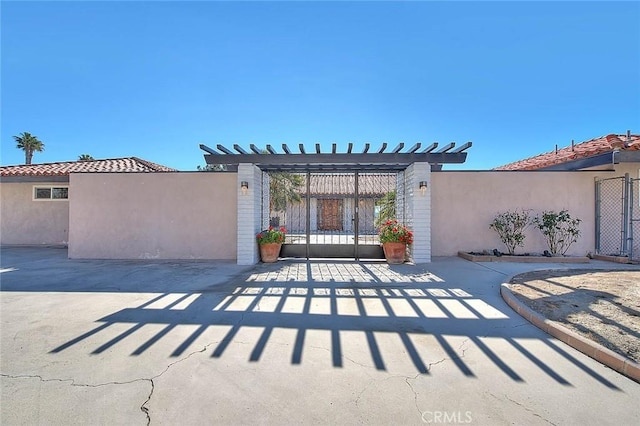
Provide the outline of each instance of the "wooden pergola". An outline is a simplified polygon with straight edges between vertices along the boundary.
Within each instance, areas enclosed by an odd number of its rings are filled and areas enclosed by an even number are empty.
[[[332,144],[331,152],[322,152],[319,144],[315,143],[315,150],[308,151],[302,143],[298,145],[297,153],[285,143],[282,144],[282,152],[278,152],[272,145],[267,144],[265,149],[260,149],[254,144],[250,145],[249,152],[236,143],[232,150],[220,144],[216,144],[216,150],[200,143],[200,148],[207,153],[203,156],[208,165],[223,165],[227,171],[237,170],[238,164],[245,163],[254,164],[264,171],[351,171],[356,170],[397,171],[406,169],[411,163],[426,162],[431,164],[432,170],[440,170],[443,164],[460,164],[466,161],[467,154],[466,150],[472,146],[472,142],[466,142],[458,147],[452,142],[438,149],[438,141],[423,148],[420,142],[405,149],[405,143],[400,143],[392,149],[387,152],[388,144],[383,142],[377,150],[371,150],[370,144],[366,143],[362,152],[353,152],[353,143],[349,143],[346,152],[338,152],[336,143]]]

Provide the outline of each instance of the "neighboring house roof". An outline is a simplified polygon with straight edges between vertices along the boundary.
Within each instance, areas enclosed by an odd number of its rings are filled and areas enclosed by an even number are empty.
[[[311,196],[352,196],[355,192],[355,180],[353,174],[315,174],[311,174],[310,189]],[[360,196],[380,196],[392,191],[396,190],[396,173],[360,173],[358,183],[358,192]],[[301,195],[306,194],[306,185],[303,185],[299,191]]]
[[[555,169],[573,170],[607,164],[612,162],[607,157],[602,154],[610,154],[616,151],[623,152],[636,151],[640,151],[640,135],[636,134],[634,135],[629,134],[625,135],[609,134],[580,143],[501,166],[493,170],[520,170]],[[588,162],[583,160],[597,158],[602,155],[602,161],[596,161]],[[559,167],[566,164],[566,167]]]
[[[24,165],[4,166],[0,167],[0,176],[5,177],[29,177],[52,176],[68,176],[70,173],[83,172],[174,172],[178,170],[134,157],[84,161],[75,161]]]

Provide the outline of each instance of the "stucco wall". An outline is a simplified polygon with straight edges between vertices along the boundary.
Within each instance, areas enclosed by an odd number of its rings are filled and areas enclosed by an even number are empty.
[[[69,258],[151,259],[236,259],[237,200],[236,174],[195,172],[191,173],[118,173],[71,174],[70,184],[73,191],[70,203]]]
[[[459,251],[477,251],[496,248],[502,251],[506,251],[495,231],[489,229],[489,225],[499,212],[517,209],[531,209],[535,214],[544,210],[558,210],[567,209],[572,216],[582,219],[580,240],[572,246],[567,254],[582,255],[594,251],[595,241],[595,227],[594,178],[597,172],[519,172],[474,171],[470,172],[437,172],[431,174],[432,208],[432,252],[434,256],[454,255]],[[537,229],[531,227],[527,230],[524,248],[518,248],[519,252],[541,252],[547,248],[541,234]]]
[[[615,172],[610,174],[600,176],[604,178],[611,176],[611,177],[616,176],[624,176],[626,172],[630,174],[630,178],[636,179],[640,178],[640,163],[621,163],[615,165]]]
[[[0,243],[4,245],[31,245],[66,244],[68,240],[69,216],[69,200],[33,200],[33,189],[34,183],[13,183],[1,182],[0,187]],[[36,186],[67,186],[67,183],[54,183],[38,182]]]

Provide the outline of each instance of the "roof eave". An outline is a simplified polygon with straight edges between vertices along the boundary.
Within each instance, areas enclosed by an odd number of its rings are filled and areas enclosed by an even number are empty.
[[[624,162],[640,162],[640,151],[613,151],[585,158],[574,160],[537,169],[541,171],[573,171],[606,165],[612,165]]]
[[[0,176],[0,182],[5,183],[58,183],[69,183],[69,175],[53,175],[49,176],[37,175],[39,176],[31,175],[15,175],[13,176]]]

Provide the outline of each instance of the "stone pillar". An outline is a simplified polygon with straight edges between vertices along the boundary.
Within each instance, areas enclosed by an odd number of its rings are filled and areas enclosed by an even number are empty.
[[[262,197],[262,172],[256,165],[245,163],[238,165],[237,182],[237,265],[251,265],[256,264],[259,260],[259,254],[256,239],[256,235],[261,229]],[[242,193],[241,184],[244,180],[248,183],[248,189],[245,195]]]
[[[411,248],[411,257],[414,263],[424,263],[431,262],[431,178],[430,180],[431,169],[430,164],[425,162],[412,163],[405,171],[405,223],[413,230],[414,236],[414,242]],[[424,193],[419,189],[419,185],[422,181],[427,182],[427,188]]]

